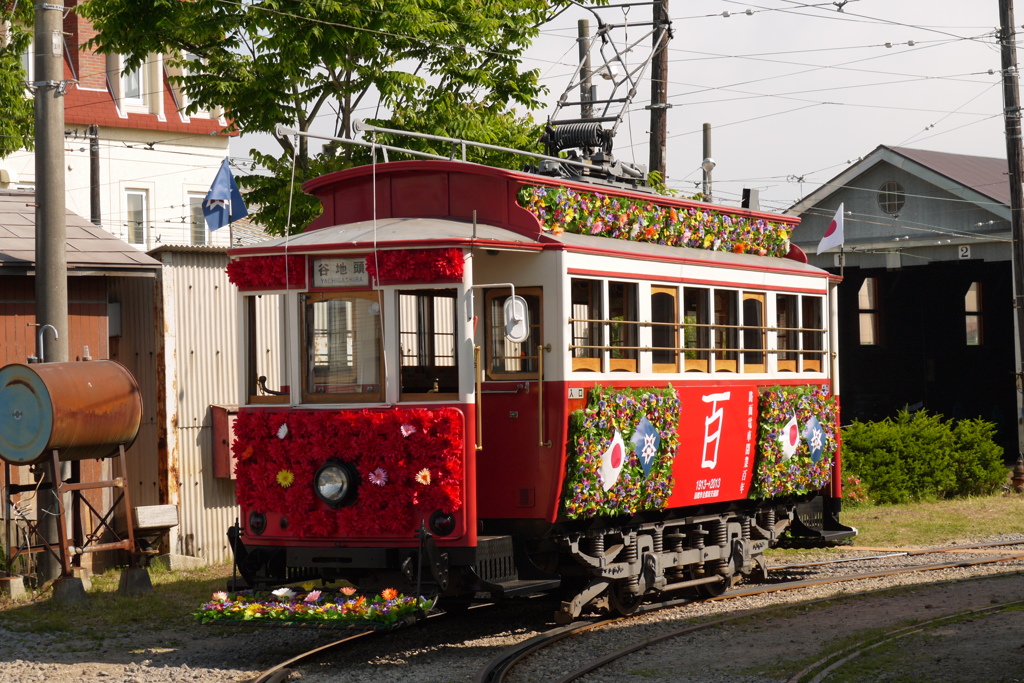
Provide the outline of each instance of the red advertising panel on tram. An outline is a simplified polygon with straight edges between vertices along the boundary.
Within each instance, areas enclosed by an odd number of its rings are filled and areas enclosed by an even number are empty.
[[[757,434],[757,387],[753,384],[737,384],[725,386],[698,386],[676,387],[681,401],[680,436],[680,447],[673,466],[675,485],[667,506],[674,507],[741,499],[748,496],[753,473]]]

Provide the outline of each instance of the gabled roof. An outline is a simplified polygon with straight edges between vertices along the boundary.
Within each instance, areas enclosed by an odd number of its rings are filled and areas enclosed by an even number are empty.
[[[161,268],[161,263],[71,211],[66,211],[67,267],[70,275],[86,272],[92,273],[100,271],[110,274],[129,271],[138,274],[156,274]],[[18,270],[25,271],[35,266],[35,195],[32,191],[0,190],[0,274],[7,270]]]
[[[986,206],[995,213],[1009,212],[1010,192],[1007,170],[1008,166],[1006,159],[975,156],[879,145],[875,150],[822,185],[789,208],[786,213],[794,215],[802,214],[835,192],[851,184],[853,180],[879,163],[888,163],[931,183],[955,196]]]

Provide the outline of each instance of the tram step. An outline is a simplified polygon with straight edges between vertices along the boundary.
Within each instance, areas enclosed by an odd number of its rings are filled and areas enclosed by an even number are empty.
[[[489,581],[486,588],[496,597],[509,597],[530,595],[558,588],[562,582],[558,579],[528,580],[517,580],[490,583]]]

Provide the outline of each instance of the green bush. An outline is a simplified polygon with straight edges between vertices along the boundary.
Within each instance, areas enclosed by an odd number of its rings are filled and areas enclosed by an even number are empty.
[[[891,504],[989,494],[995,491],[1005,479],[1006,471],[1002,463],[1002,448],[994,443],[995,425],[979,419],[944,422],[941,415],[931,415],[924,411],[912,413],[905,410],[899,412],[895,419],[887,418],[880,422],[854,422],[842,430],[842,452],[844,471],[860,478],[866,486],[871,500],[876,503]]]

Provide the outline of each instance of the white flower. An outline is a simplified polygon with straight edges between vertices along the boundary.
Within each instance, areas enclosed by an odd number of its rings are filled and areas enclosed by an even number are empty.
[[[276,590],[272,591],[272,594],[282,600],[290,600],[296,596],[296,592],[291,589],[287,587],[283,587]]]
[[[279,429],[276,436],[280,439],[284,439],[288,434],[288,428],[287,423],[283,423]]]

